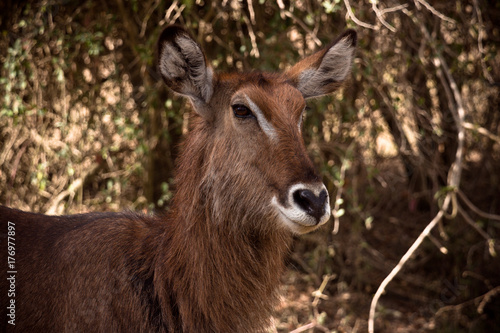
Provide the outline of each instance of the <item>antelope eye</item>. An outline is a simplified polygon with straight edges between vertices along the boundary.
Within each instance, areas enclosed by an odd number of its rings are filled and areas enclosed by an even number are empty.
[[[254,116],[250,109],[244,105],[240,104],[234,104],[236,105],[232,105],[233,112],[236,117],[241,118],[247,118],[254,117]]]

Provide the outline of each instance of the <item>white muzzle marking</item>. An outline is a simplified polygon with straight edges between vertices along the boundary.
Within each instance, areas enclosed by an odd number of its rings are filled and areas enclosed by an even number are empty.
[[[298,183],[298,184],[292,185],[288,191],[287,202],[283,205],[279,202],[276,196],[272,196],[271,205],[275,207],[280,217],[281,222],[289,229],[293,232],[299,234],[304,234],[314,230],[328,221],[330,217],[330,207],[327,189],[323,184],[317,184],[311,185]],[[294,197],[294,193],[299,191],[310,191],[315,196],[319,198],[324,190],[326,194],[326,200],[324,201],[323,212],[319,219],[313,216],[298,203]]]

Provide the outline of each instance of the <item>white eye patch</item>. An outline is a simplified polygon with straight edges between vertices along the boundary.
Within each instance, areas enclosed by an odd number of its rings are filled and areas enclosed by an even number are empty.
[[[245,96],[246,100],[248,104],[248,105],[256,117],[260,127],[265,134],[272,140],[274,140],[277,138],[277,134],[276,130],[273,126],[265,117],[261,109],[246,95]]]

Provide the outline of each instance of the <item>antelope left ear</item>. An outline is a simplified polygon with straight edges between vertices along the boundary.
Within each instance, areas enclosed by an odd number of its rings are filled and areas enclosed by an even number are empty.
[[[158,43],[158,64],[159,70],[164,80],[169,87],[176,92],[191,98],[195,104],[206,103],[211,99],[213,92],[213,70],[207,63],[206,58],[200,46],[190,35],[184,28],[177,26],[169,26],[161,33]]]
[[[300,61],[287,71],[285,74],[290,82],[301,92],[306,99],[323,95],[330,93],[339,88],[346,78],[350,71],[354,55],[357,38],[357,33],[353,30],[347,30],[335,41],[325,48]]]

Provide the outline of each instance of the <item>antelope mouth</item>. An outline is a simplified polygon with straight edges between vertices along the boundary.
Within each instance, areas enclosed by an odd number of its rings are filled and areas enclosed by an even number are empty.
[[[296,184],[289,189],[287,199],[284,205],[279,202],[276,196],[271,199],[271,205],[275,207],[279,215],[279,219],[284,226],[296,234],[304,234],[313,231],[328,221],[330,217],[330,209],[328,193],[323,184],[317,185],[312,185]]]

